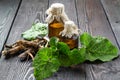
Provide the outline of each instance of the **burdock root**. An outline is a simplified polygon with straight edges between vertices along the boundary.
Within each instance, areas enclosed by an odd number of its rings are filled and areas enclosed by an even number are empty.
[[[19,40],[15,43],[11,45],[5,45],[5,47],[3,51],[2,50],[2,55],[6,56],[5,57],[5,59],[7,59],[16,55],[18,55],[18,57],[19,57],[21,61],[23,61],[31,59],[33,60],[35,55],[36,55],[37,51],[41,48],[47,46],[48,42],[45,38],[38,38],[32,41],[23,40]]]

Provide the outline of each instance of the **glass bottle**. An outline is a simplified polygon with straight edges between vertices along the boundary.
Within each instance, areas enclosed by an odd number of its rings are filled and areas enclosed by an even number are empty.
[[[64,24],[63,23],[58,21],[55,19],[56,20],[52,20],[54,21],[48,25],[48,34],[49,38],[53,37],[57,37],[61,40],[62,40],[62,36],[59,35],[59,34],[64,28]]]
[[[70,48],[70,49],[77,48],[78,48],[78,38],[79,32],[78,34],[78,29],[74,22],[70,20],[69,20],[65,22],[64,25],[64,30],[60,32],[60,35],[63,36],[62,39],[63,37],[62,41],[66,43],[67,43]]]

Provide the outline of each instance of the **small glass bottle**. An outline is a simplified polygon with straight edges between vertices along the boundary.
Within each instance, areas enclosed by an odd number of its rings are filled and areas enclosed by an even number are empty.
[[[60,32],[60,36],[61,35],[63,39],[61,40],[66,43],[67,43],[70,48],[70,49],[77,48],[78,48],[78,35],[79,35],[77,26],[73,23],[75,22],[68,20],[70,21],[66,21],[64,25],[64,30]]]
[[[62,37],[58,34],[64,29],[64,24],[63,23],[58,21],[55,19],[53,22],[48,25],[49,29],[48,27],[48,34],[49,38],[54,37],[58,37],[61,41]]]
[[[48,36],[49,38],[54,37],[54,36],[59,38],[61,40],[62,39],[60,35],[59,34],[64,28],[64,22],[65,20],[69,20],[65,12],[64,11],[64,5],[60,3],[55,3],[51,5],[46,12],[48,16],[46,19],[46,21],[48,24]]]

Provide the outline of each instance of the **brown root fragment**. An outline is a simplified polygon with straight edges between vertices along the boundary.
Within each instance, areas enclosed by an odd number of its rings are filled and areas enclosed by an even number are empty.
[[[25,49],[25,47],[21,45],[20,46],[14,47],[8,50],[1,51],[3,52],[1,53],[4,55],[8,54],[12,54],[11,55],[16,53]]]
[[[33,61],[34,59],[34,55],[33,57],[32,53],[28,52],[27,54],[32,58]]]
[[[28,58],[29,59],[30,57],[33,61],[34,59],[34,57],[37,52],[41,47],[45,47],[47,42],[48,42],[46,39],[42,38],[38,38],[32,41],[23,40],[19,40],[15,43],[11,45],[5,45],[5,48],[2,52],[3,55],[8,57],[9,56],[16,55],[14,54],[20,53],[20,55],[18,56],[22,62],[23,61],[26,60]]]
[[[18,56],[20,59],[20,61],[25,61],[27,59],[28,53],[27,55],[28,50],[22,53]]]
[[[19,55],[18,57],[19,57],[21,61],[25,61],[28,57],[29,55],[32,59],[33,61],[34,59],[35,53],[33,49],[29,49]]]
[[[12,48],[12,45],[5,45],[6,48]]]
[[[15,47],[9,50],[8,53],[10,54],[14,54],[20,51],[25,49],[25,47],[21,45],[16,47]]]

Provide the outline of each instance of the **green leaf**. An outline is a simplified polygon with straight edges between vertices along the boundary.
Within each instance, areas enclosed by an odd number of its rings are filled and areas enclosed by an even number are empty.
[[[58,42],[57,47],[59,53],[58,58],[61,64],[61,66],[67,67],[72,65],[76,65],[85,61],[86,60],[85,55],[85,51],[86,53],[85,48],[81,48],[80,50],[76,49],[70,50],[70,49],[66,43],[62,42]]]
[[[22,37],[27,40],[33,40],[38,36],[43,36],[47,35],[48,31],[47,28],[47,24],[39,23],[35,23],[37,24],[33,24],[31,28],[31,29],[28,30],[22,33]]]
[[[59,66],[68,67],[72,65],[72,61],[70,59],[68,55],[64,54],[60,54],[58,57],[58,59],[61,65]]]
[[[69,55],[71,62],[72,60],[72,65],[76,65],[82,63],[86,60],[85,56],[86,52],[86,49],[84,48],[79,49],[81,50],[75,49],[71,50],[71,53]]]
[[[63,42],[58,42],[57,45],[57,49],[59,50],[60,54],[69,54],[70,50],[69,46],[65,43]]]
[[[94,40],[92,40],[87,48],[88,57],[87,58],[88,60],[93,61],[97,59],[101,60],[102,61],[110,61],[114,58],[118,56],[118,50],[117,49],[108,39],[104,38],[99,39],[99,36],[98,38],[94,38]]]
[[[80,36],[80,41],[82,45],[87,46],[88,46],[91,40],[92,40],[92,36],[89,34],[85,32]]]
[[[57,44],[57,48],[59,53],[58,58],[60,62],[61,66],[67,67],[71,65],[72,63],[70,59],[68,54],[70,54],[70,49],[66,43],[62,42],[58,42]]]
[[[49,77],[59,69],[60,64],[57,58],[58,57],[53,56],[52,53],[52,49],[48,48],[44,48],[40,49],[35,57],[34,61],[33,62],[34,71],[34,75],[36,79],[37,80],[43,80],[45,78]]]
[[[29,30],[28,30],[22,34],[22,37],[27,40],[34,40],[40,33],[36,31],[34,31],[31,29]]]
[[[52,37],[51,39],[50,37],[50,41],[49,44],[51,48],[53,46],[56,47],[59,40],[60,39],[56,37]]]
[[[86,56],[87,54],[86,59],[91,61],[100,60],[105,62],[106,61],[110,61],[114,58],[118,56],[118,51],[117,47],[114,46],[109,40],[104,37],[97,36],[95,37],[90,36],[88,33],[85,33],[81,35],[81,39],[83,44],[84,42],[83,46],[85,46],[86,50]]]

